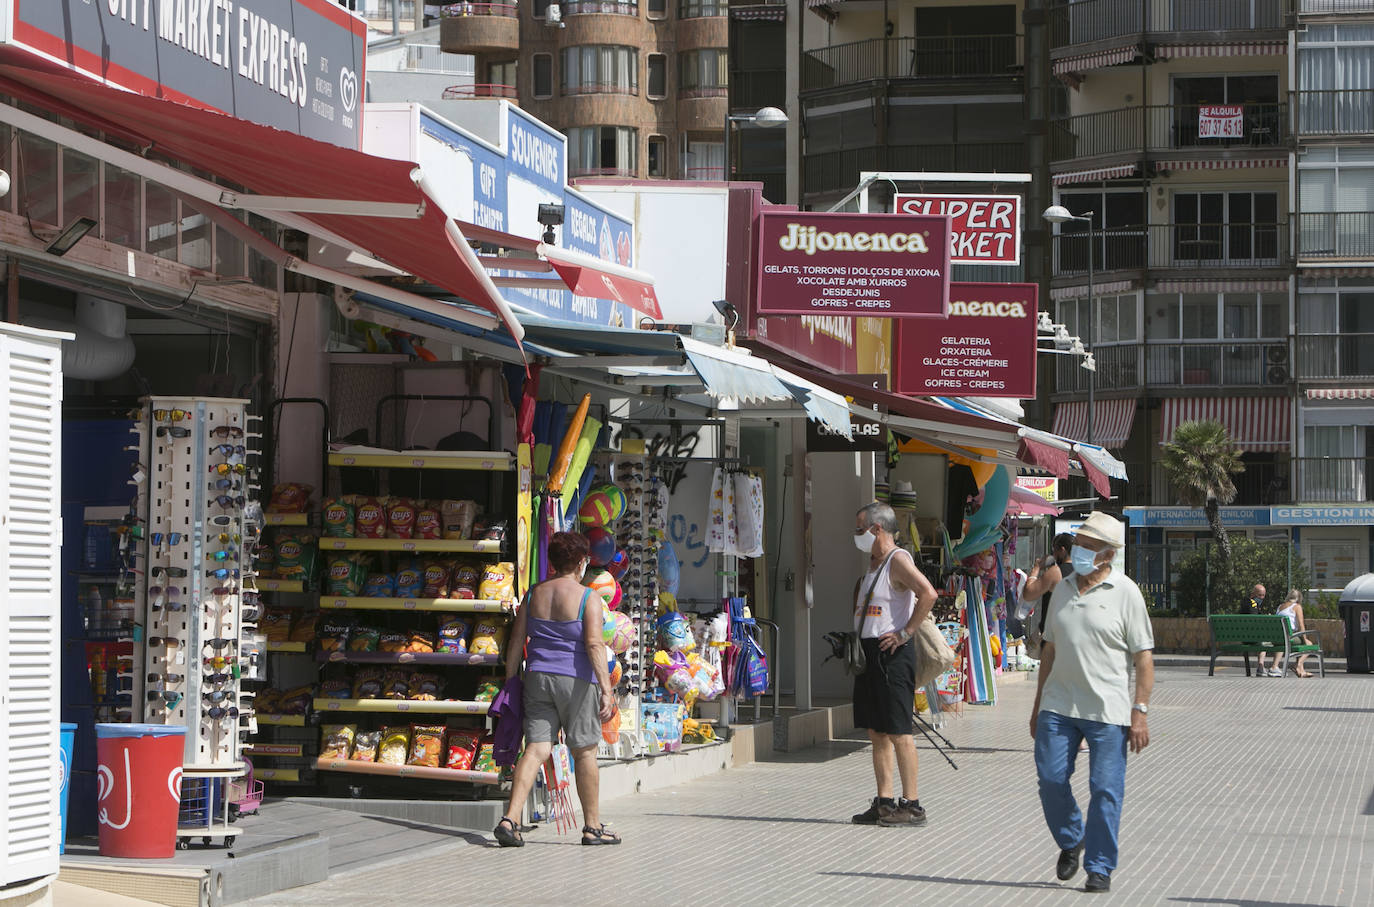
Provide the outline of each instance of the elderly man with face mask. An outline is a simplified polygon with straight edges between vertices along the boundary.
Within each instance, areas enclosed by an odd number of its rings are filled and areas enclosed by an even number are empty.
[[[1048,826],[1060,849],[1056,870],[1057,878],[1067,881],[1077,873],[1081,857],[1088,872],[1085,891],[1107,892],[1118,855],[1117,836],[1124,789],[1127,750],[1138,753],[1148,745],[1147,711],[1153,684],[1152,629],[1139,586],[1111,565],[1116,552],[1124,547],[1124,525],[1106,513],[1093,512],[1078,530],[1070,556],[1074,572],[1052,589],[1036,695],[1030,722],[1042,806]],[[1081,740],[1088,741],[1090,802],[1085,824],[1070,785]],[[1130,688],[1129,671],[1135,667],[1134,693]]]

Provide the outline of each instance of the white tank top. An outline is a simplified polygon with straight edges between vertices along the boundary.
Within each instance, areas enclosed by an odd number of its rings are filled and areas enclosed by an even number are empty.
[[[894,588],[890,578],[891,563],[894,558],[902,557],[910,561],[910,555],[903,549],[899,549],[875,570],[868,571],[860,587],[858,605],[868,601],[867,610],[855,615],[855,630],[864,638],[876,638],[905,627],[914,612],[915,595],[912,591]],[[872,587],[872,597],[868,597]]]

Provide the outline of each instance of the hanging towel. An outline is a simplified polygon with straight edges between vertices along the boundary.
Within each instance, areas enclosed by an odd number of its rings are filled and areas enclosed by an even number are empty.
[[[992,654],[986,608],[982,592],[982,580],[977,576],[963,578],[966,595],[965,619],[968,632],[965,642],[967,648],[964,668],[966,681],[964,701],[973,704],[996,704],[995,679],[992,668]]]
[[[707,550],[713,553],[732,554],[737,550],[738,544],[735,509],[735,486],[731,474],[718,467],[713,473],[708,510]]]
[[[734,475],[735,507],[737,535],[737,556],[755,558],[764,556],[764,505],[762,479],[749,474],[739,473]]]

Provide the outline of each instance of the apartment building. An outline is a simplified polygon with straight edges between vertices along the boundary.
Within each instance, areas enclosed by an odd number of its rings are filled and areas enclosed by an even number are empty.
[[[440,28],[443,51],[476,57],[475,97],[509,97],[529,112],[568,135],[568,175],[719,180],[724,177],[724,129],[727,122],[727,0],[532,0],[524,3],[450,3],[442,8]]]

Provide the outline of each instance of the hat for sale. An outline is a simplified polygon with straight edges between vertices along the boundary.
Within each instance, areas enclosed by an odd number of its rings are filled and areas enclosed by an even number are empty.
[[[1086,537],[1100,541],[1116,549],[1124,549],[1125,539],[1125,527],[1123,523],[1105,512],[1093,511],[1087,518],[1075,531],[1075,537],[1080,538]]]

